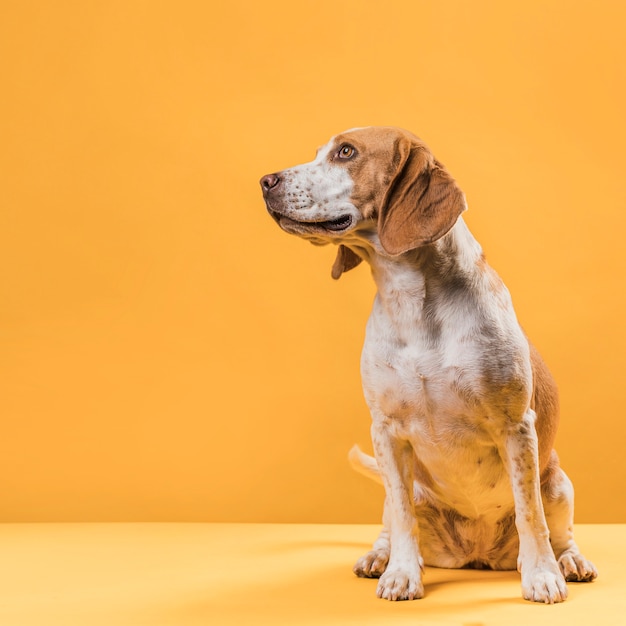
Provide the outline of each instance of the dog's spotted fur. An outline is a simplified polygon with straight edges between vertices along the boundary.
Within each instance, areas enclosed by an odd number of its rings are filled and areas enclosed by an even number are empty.
[[[487,264],[481,248],[464,223],[465,198],[455,182],[422,141],[405,131],[387,127],[347,130],[319,149],[315,161],[261,179],[268,210],[283,229],[318,244],[333,243],[340,245],[332,273],[335,278],[366,260],[379,290],[367,326],[361,366],[364,391],[371,414],[375,460],[355,448],[350,455],[357,469],[380,479],[385,487],[384,528],[372,549],[353,568],[358,576],[379,577],[377,596],[395,601],[423,596],[422,565],[452,568],[520,569],[524,598],[550,604],[567,598],[566,580],[588,581],[597,577],[595,567],[581,555],[573,539],[573,489],[552,448],[558,420],[557,389],[545,365],[520,328],[506,286]]]

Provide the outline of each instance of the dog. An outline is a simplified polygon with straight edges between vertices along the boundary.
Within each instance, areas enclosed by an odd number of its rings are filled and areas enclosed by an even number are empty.
[[[593,564],[582,556],[573,538],[573,488],[553,449],[559,414],[557,389],[551,374],[518,323],[507,288],[486,261],[482,249],[464,222],[465,196],[451,175],[417,136],[395,127],[365,127],[342,132],[318,150],[314,161],[262,177],[260,183],[268,212],[284,231],[315,243],[339,245],[331,276],[336,279],[365,260],[369,265],[378,290],[367,325],[361,363],[364,395],[372,417],[371,433],[375,458],[354,447],[349,456],[358,470],[384,483],[383,529],[370,551],[357,562],[353,571],[360,577],[378,578],[377,597],[395,601],[423,598],[423,565],[445,568],[519,569],[524,599],[551,604],[567,599],[566,581],[593,581],[598,574]]]

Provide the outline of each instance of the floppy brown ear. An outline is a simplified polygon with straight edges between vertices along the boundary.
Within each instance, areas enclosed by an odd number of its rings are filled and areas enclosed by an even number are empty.
[[[363,259],[360,257],[349,248],[341,244],[339,244],[337,255],[333,265],[331,275],[333,279],[339,279],[343,272],[347,272],[357,266]]]
[[[454,180],[443,166],[435,160],[423,145],[402,143],[398,148],[404,163],[390,187],[379,213],[378,230],[381,243],[387,253],[397,255],[435,241],[447,233],[454,225],[466,206],[464,195]]]

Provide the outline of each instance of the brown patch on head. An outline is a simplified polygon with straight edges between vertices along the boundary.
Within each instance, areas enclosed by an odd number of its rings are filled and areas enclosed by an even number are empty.
[[[464,195],[442,164],[436,161],[426,144],[410,132],[394,127],[369,127],[345,132],[335,137],[327,158],[335,166],[346,167],[354,183],[351,200],[365,219],[376,218],[380,242],[387,253],[397,255],[435,241],[448,232],[466,207]],[[360,256],[339,249],[332,273],[334,279],[359,264]],[[342,148],[354,147],[354,152],[349,150],[342,156]]]
[[[370,127],[352,131],[348,131],[336,136],[327,158],[333,165],[347,168],[354,183],[351,201],[359,210],[364,219],[369,219],[377,215],[385,194],[400,166],[400,156],[396,148],[399,134],[406,132],[388,127]],[[340,245],[332,271],[332,277],[338,279],[343,273],[357,266],[363,260],[346,246]],[[340,158],[339,151],[345,145],[352,146],[356,152],[349,158]]]
[[[335,137],[333,147],[328,155],[329,161],[336,165],[345,167],[349,172],[354,184],[351,200],[359,209],[365,220],[376,216],[388,190],[403,164],[403,156],[399,147],[401,142],[414,141],[423,145],[418,138],[403,130],[391,127],[369,127],[345,132]],[[354,147],[355,153],[350,159],[343,159],[339,157],[340,148],[346,145]]]
[[[373,127],[343,133],[335,138],[335,147],[328,155],[334,164],[341,164],[349,169],[354,185],[352,200],[366,219],[378,214],[378,230],[381,244],[389,254],[397,255],[439,239],[453,227],[460,214],[466,207],[463,193],[441,163],[435,160],[427,146],[418,138],[406,131],[390,127]],[[341,159],[337,156],[341,147],[347,143],[357,151],[350,159]]]

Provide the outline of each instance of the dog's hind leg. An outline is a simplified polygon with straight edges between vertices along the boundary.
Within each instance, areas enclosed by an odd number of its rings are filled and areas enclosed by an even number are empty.
[[[367,553],[357,560],[353,568],[353,572],[359,577],[372,578],[379,578],[386,570],[390,554],[390,535],[388,529],[388,504],[386,498],[383,516],[383,528],[373,545],[372,550]]]
[[[550,461],[541,478],[541,492],[546,518],[550,533],[550,541],[561,570],[566,580],[571,581],[586,582],[594,580],[597,576],[597,571],[594,565],[583,556],[574,540],[573,531],[574,499],[574,491],[572,483],[565,473],[559,466],[557,454],[553,452]]]

